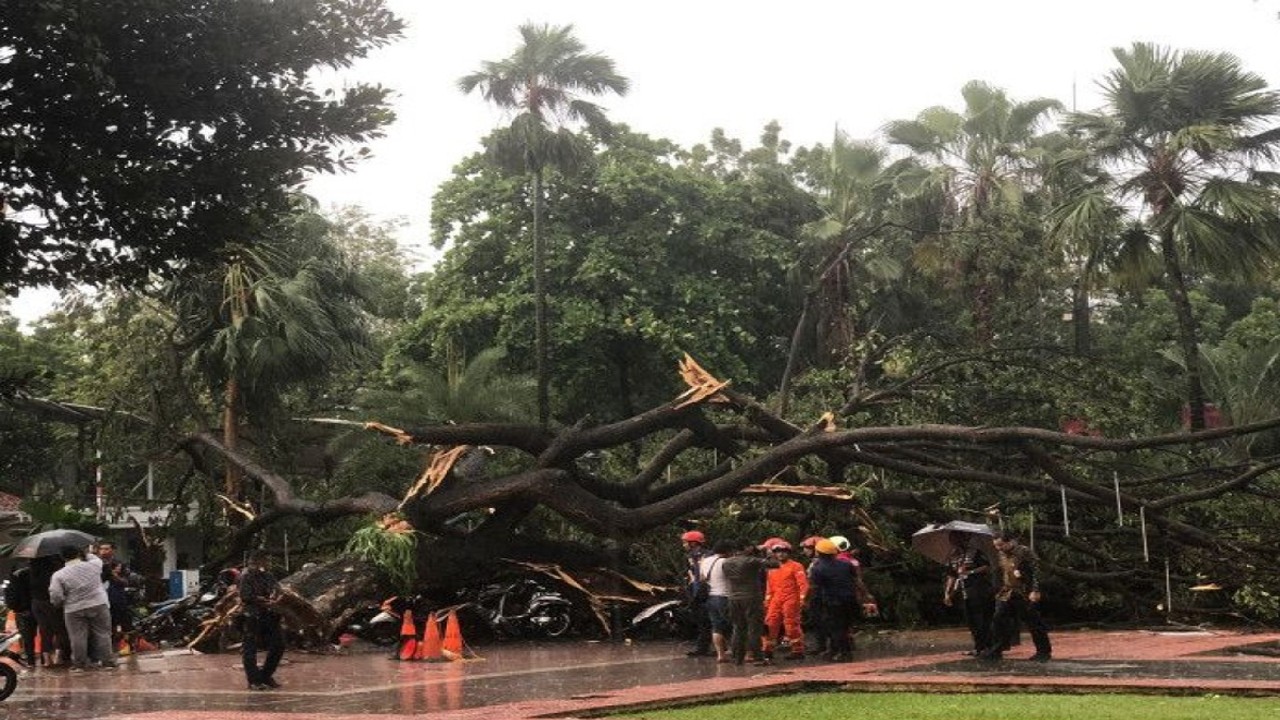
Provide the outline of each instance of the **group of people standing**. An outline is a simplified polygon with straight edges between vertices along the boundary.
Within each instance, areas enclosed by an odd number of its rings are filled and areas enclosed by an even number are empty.
[[[688,591],[698,625],[697,643],[689,656],[714,655],[719,662],[770,664],[785,637],[788,649],[786,659],[799,660],[809,654],[820,654],[830,661],[848,661],[852,650],[850,628],[859,611],[868,616],[878,615],[878,608],[863,579],[861,567],[846,537],[809,537],[800,544],[808,566],[792,558],[792,545],[781,537],[759,543],[723,539],[710,546],[703,532],[694,530],[680,536],[686,552]]]
[[[1039,611],[1041,596],[1037,557],[1031,549],[1021,544],[1015,533],[1005,530],[994,539],[996,557],[993,564],[976,542],[973,533],[951,532],[952,551],[948,559],[943,594],[944,605],[953,606],[959,598],[973,642],[972,654],[984,660],[997,661],[1014,644],[1021,624],[1026,623],[1035,647],[1032,661],[1045,662],[1051,659],[1052,649],[1047,626]]]
[[[24,660],[30,665],[42,664],[47,667],[68,667],[75,672],[93,667],[114,668],[116,664],[115,639],[132,628],[127,588],[138,582],[138,577],[116,558],[114,543],[102,542],[85,548],[70,545],[62,547],[59,554],[35,558],[29,565],[15,570],[6,589],[6,604],[14,613],[21,636]],[[41,651],[39,657],[36,651],[37,643]]]

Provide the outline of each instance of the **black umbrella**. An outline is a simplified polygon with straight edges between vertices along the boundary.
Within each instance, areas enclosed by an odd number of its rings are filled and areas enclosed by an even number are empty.
[[[59,554],[62,548],[66,546],[74,546],[80,548],[84,548],[95,541],[94,537],[83,532],[70,529],[56,529],[33,534],[19,540],[14,547],[11,556],[15,558],[34,558]]]
[[[995,557],[995,550],[993,542],[994,532],[988,525],[961,521],[952,521],[947,523],[929,525],[914,533],[912,537],[912,548],[936,562],[945,564],[950,556],[953,548],[950,538],[951,532],[960,532],[967,535],[967,547],[977,549],[986,553],[990,559]]]

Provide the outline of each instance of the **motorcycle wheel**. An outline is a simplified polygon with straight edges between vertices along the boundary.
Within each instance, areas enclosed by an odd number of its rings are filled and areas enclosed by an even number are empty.
[[[572,623],[572,617],[566,608],[557,608],[549,611],[546,616],[547,620],[542,629],[547,638],[558,638],[567,635]]]
[[[18,673],[14,668],[7,664],[0,664],[0,701],[4,700],[14,692],[17,686],[18,680]]]

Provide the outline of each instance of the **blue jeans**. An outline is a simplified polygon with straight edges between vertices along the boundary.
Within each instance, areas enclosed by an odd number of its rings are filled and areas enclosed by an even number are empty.
[[[710,596],[706,604],[707,611],[713,633],[728,637],[732,629],[728,611],[729,602],[727,596]]]

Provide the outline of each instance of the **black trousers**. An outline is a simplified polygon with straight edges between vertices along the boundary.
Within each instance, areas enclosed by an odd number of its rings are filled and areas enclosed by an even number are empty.
[[[985,591],[976,589],[972,590],[966,590],[963,595],[962,608],[965,620],[972,637],[975,652],[980,652],[990,647],[993,641],[993,624],[995,609],[994,595],[989,588]]]
[[[16,612],[16,624],[20,634],[23,659],[30,665],[34,667],[37,661],[35,650],[35,642],[38,631],[38,624],[34,613],[31,610]]]
[[[763,600],[760,596],[744,599],[729,599],[729,614],[732,630],[730,641],[730,648],[735,661],[743,661],[747,653],[752,653],[759,660],[764,629],[763,618]]]
[[[826,637],[829,644],[828,655],[849,655],[852,649],[850,643],[850,631],[856,610],[856,600],[827,600],[821,603],[822,622],[824,623]]]
[[[261,684],[273,680],[273,676],[283,656],[284,650],[284,640],[280,616],[274,613],[266,613],[252,616],[246,614],[243,619],[243,633],[242,656],[244,670],[248,684]],[[267,652],[260,668],[257,663],[257,653],[260,648]]]
[[[1037,654],[1050,656],[1052,649],[1047,626],[1040,615],[1038,604],[1032,603],[1022,594],[1014,594],[1008,600],[996,601],[994,610],[992,647],[997,650],[1013,643],[1017,634],[1019,625],[1025,623],[1031,635]]]
[[[706,603],[695,598],[690,598],[689,602],[692,614],[696,622],[697,631],[695,645],[695,652],[708,653],[712,652],[712,643],[711,639],[712,631],[710,616]]]

